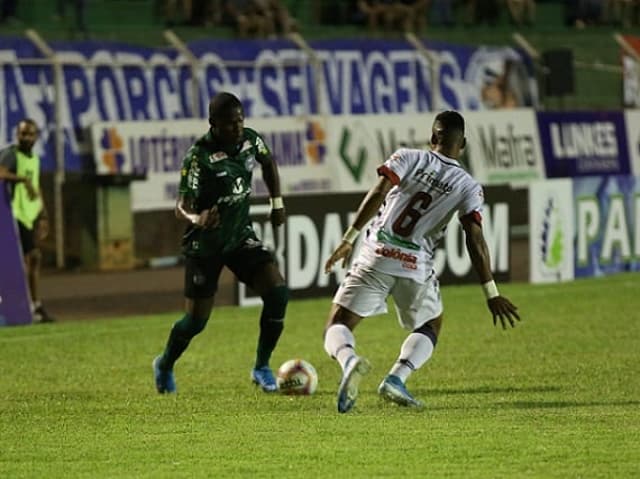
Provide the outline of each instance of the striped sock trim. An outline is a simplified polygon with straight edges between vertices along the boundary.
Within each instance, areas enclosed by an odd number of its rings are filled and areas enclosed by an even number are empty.
[[[333,356],[333,359],[337,359],[338,356],[341,351],[348,348],[353,350],[354,349],[353,345],[349,344],[345,344],[341,346],[336,350],[335,356]]]
[[[416,369],[414,365],[410,360],[406,359],[402,359],[398,360],[398,363],[406,366],[413,371],[417,370]]]

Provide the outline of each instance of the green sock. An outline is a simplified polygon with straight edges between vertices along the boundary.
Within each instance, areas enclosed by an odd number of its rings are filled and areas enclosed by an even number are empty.
[[[262,297],[263,301],[263,308],[260,320],[260,332],[258,342],[255,367],[258,368],[268,366],[271,355],[276,346],[284,327],[284,320],[289,294],[288,289],[286,285],[281,285],[273,288]]]
[[[283,319],[265,319],[263,314],[260,323],[260,332],[258,342],[255,367],[258,368],[268,366],[271,355],[276,346],[284,327]]]
[[[203,330],[206,325],[208,319],[197,319],[186,313],[183,318],[174,323],[171,331],[163,354],[160,363],[160,369],[169,370],[173,369],[174,364],[177,360],[187,348],[192,338]]]

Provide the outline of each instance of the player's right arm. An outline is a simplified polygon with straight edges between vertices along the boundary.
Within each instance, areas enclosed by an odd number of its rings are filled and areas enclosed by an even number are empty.
[[[29,177],[18,175],[14,172],[16,169],[16,155],[12,148],[14,147],[8,147],[0,152],[0,180],[17,184],[21,183],[24,184],[27,191],[28,197],[32,200],[36,199],[39,195],[37,190],[34,187]]]
[[[200,167],[198,161],[198,157],[194,146],[187,152],[182,164],[179,188],[175,210],[176,218],[185,220],[196,227],[205,228],[213,228],[219,225],[220,219],[219,213],[215,204],[211,209],[197,211],[197,200],[200,194],[201,189],[200,180]]]
[[[358,208],[355,219],[344,235],[340,244],[334,251],[325,264],[325,273],[331,272],[335,263],[342,259],[343,261],[342,265],[344,268],[352,252],[353,244],[361,229],[365,227],[368,223],[379,210],[387,195],[390,190],[394,186],[390,179],[383,175],[379,177],[378,183],[370,189]]]
[[[377,170],[379,177],[378,183],[370,189],[360,205],[353,223],[344,234],[342,242],[334,251],[325,264],[325,273],[329,274],[336,262],[342,259],[342,266],[345,268],[353,249],[353,244],[361,231],[379,210],[390,190],[395,186],[399,184],[401,180],[413,166],[417,158],[414,154],[407,154],[408,150],[401,148],[393,153]]]
[[[460,220],[465,233],[466,243],[466,247],[473,266],[480,279],[487,301],[487,305],[493,316],[494,326],[499,318],[503,328],[506,328],[506,320],[513,327],[515,324],[514,320],[521,320],[516,307],[505,297],[500,295],[494,280],[490,267],[490,255],[482,230],[480,215],[475,211],[461,217]]]

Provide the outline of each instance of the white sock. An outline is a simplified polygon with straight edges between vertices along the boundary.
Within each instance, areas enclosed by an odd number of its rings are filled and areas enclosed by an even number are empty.
[[[348,360],[355,355],[355,338],[351,330],[346,326],[342,324],[334,324],[328,328],[325,334],[324,348],[328,355],[337,360],[343,371]]]
[[[404,383],[412,372],[418,369],[429,360],[434,350],[434,346],[430,338],[420,333],[411,333],[405,340],[402,345],[400,354],[398,359],[389,372],[390,375],[398,376]]]

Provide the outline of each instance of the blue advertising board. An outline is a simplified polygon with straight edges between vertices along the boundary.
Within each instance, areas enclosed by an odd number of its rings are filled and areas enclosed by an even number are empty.
[[[425,44],[438,59],[439,71],[437,88],[433,85],[429,60],[405,40],[321,40],[310,42],[319,63],[312,62],[306,53],[288,40],[204,40],[191,43],[189,47],[201,63],[196,72],[197,95],[194,99],[192,70],[188,62],[174,51],[103,42],[59,42],[51,44],[63,65],[63,88],[61,102],[64,133],[65,168],[70,171],[87,171],[93,168],[89,127],[96,122],[202,118],[206,127],[208,100],[219,91],[230,91],[241,97],[247,117],[295,116],[313,114],[380,114],[425,112],[437,109],[475,110],[497,107],[491,95],[492,86],[509,78],[515,97],[528,97],[519,106],[530,106],[532,94],[516,95],[532,78],[526,67],[512,68],[513,64],[528,65],[526,58],[516,49],[505,47],[470,47],[446,44]],[[5,101],[0,104],[0,145],[13,140],[15,125],[24,117],[33,118],[41,127],[42,132],[38,147],[44,171],[54,170],[54,103],[53,72],[50,66],[24,63],[19,60],[42,57],[28,40],[4,38],[0,40],[0,87]],[[80,63],[90,61],[95,65],[89,69]]]
[[[545,163],[547,178],[575,177],[595,175],[621,175],[630,174],[630,164],[626,129],[622,112],[608,111],[604,112],[537,112],[538,127]]]
[[[640,178],[620,175],[578,178],[573,181],[573,190],[575,209],[575,277],[591,277],[627,271],[640,271]]]

